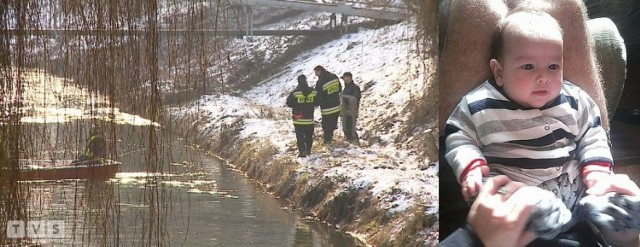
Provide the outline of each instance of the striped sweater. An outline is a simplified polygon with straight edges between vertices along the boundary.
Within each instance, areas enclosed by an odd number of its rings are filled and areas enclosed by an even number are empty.
[[[607,135],[601,124],[599,110],[596,104],[583,90],[567,81],[563,82],[560,94],[554,101],[539,109],[527,109],[509,100],[501,89],[492,82],[487,81],[464,96],[447,121],[445,132],[447,149],[445,157],[454,170],[458,180],[463,179],[470,167],[479,164],[496,164],[520,168],[524,172],[529,169],[559,168],[549,170],[557,170],[570,160],[577,160],[580,167],[593,164],[608,169],[613,163]]]

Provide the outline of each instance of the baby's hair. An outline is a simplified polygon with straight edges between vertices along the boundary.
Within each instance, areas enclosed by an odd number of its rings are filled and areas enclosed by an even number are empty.
[[[554,24],[562,34],[562,30],[557,20],[547,13],[543,11],[529,8],[516,8],[510,12],[507,16],[501,19],[498,23],[495,30],[491,47],[491,51],[490,58],[500,60],[503,54],[504,42],[504,37],[506,33],[507,27],[514,21],[519,20],[515,18],[521,14],[525,14],[531,16],[537,16],[541,18],[546,18],[549,22],[544,24]],[[549,28],[553,28],[551,25]]]

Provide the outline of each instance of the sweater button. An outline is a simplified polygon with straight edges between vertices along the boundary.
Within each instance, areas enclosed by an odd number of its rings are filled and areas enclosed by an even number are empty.
[[[551,128],[549,126],[545,126],[545,130],[549,130]]]

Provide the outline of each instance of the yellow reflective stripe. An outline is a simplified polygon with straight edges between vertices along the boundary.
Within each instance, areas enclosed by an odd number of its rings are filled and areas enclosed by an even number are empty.
[[[314,124],[313,119],[297,119],[299,120],[294,120],[293,123],[297,125],[310,125]]]
[[[299,91],[293,93],[293,95],[296,99],[298,104],[299,103],[311,103],[315,102],[315,98],[317,95],[316,91],[314,90],[306,96],[303,93]]]
[[[321,110],[321,114],[323,115],[327,115],[335,113],[340,112],[341,108],[342,107],[338,105],[338,106],[330,108],[324,109]]]
[[[312,94],[311,92],[308,96],[307,94],[307,98],[306,102],[308,103],[311,103],[315,102],[315,99],[317,95],[316,91],[312,91]]]
[[[297,95],[302,95],[304,94],[300,91],[296,91],[292,94]],[[314,90],[313,89],[310,93],[310,94],[314,94],[314,95],[318,93]]]
[[[85,151],[85,155],[89,157],[93,156],[93,153],[91,149],[87,147]],[[89,138],[88,143],[89,144],[95,141],[98,137],[97,135],[94,135]]]
[[[335,80],[330,81],[327,83],[323,85],[323,90],[327,90],[328,87],[335,86],[337,84],[339,84],[339,80],[337,79],[333,79]]]

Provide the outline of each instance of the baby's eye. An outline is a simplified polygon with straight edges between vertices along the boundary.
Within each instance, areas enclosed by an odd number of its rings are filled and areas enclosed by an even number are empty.
[[[556,64],[552,64],[547,67],[551,70],[558,70],[560,67],[560,65]]]
[[[531,64],[524,64],[526,65],[522,65],[521,68],[525,70],[531,70],[535,67]]]

